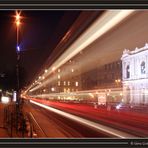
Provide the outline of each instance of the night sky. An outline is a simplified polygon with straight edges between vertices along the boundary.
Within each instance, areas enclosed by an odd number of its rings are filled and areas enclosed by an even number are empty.
[[[72,24],[76,19],[80,13],[80,11],[22,11],[21,14],[22,17],[19,35],[19,42],[21,50],[20,70],[20,79],[21,87],[28,85],[39,71],[44,63],[56,46],[57,44],[67,31]],[[15,15],[15,11],[0,11],[0,88],[5,89],[16,89],[16,34]]]

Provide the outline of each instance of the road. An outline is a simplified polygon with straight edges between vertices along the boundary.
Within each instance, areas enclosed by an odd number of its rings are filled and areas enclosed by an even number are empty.
[[[69,118],[82,124],[88,127],[94,128],[98,130],[98,127],[101,127],[99,130],[103,131],[103,133],[105,132],[111,136],[112,137],[116,136],[121,138],[136,137],[147,137],[148,135],[148,118],[147,114],[140,113],[127,111],[113,111],[115,110],[108,111],[105,109],[95,109],[91,106],[90,106],[83,104],[74,104],[61,102],[49,101],[44,100],[32,99],[37,102],[45,105],[46,106],[40,105],[38,105],[45,108],[52,111],[61,115],[63,115],[63,113],[58,113],[60,112],[58,111],[64,111],[64,113],[69,113],[71,115],[64,115],[64,116]],[[89,137],[96,137],[96,135],[92,135],[87,132]],[[72,124],[71,127],[75,129],[75,124]],[[105,133],[105,135],[101,137],[107,137]],[[52,108],[58,109],[55,111]],[[102,128],[102,125],[106,126]],[[114,131],[115,128],[118,131]],[[130,134],[128,135],[124,134],[126,133]],[[78,117],[82,119],[77,119]],[[85,119],[86,121],[81,121]],[[73,115],[73,117],[70,116]],[[68,124],[67,121],[66,124]],[[82,136],[84,136],[83,133]],[[98,125],[93,125],[96,124]],[[112,132],[107,132],[110,131]],[[125,133],[120,133],[123,132]]]
[[[52,112],[52,111],[47,110],[43,108],[33,104],[28,103],[24,105],[26,112],[31,113],[38,124],[44,133],[44,137],[59,138],[77,138],[90,137],[88,138],[95,137],[108,137],[110,136],[104,133],[100,132],[99,132],[93,129],[83,125],[75,121],[71,120],[67,118]]]

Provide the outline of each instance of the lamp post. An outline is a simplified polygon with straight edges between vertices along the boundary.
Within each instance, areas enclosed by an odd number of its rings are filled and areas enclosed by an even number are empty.
[[[19,38],[20,23],[20,18],[21,20],[20,13],[21,12],[16,11],[16,17],[15,15],[16,21],[15,19],[16,23],[15,21],[16,25],[16,46],[17,60],[16,68],[17,80],[17,98],[16,102],[19,106],[19,91],[20,87],[19,76],[19,68],[20,54]]]
[[[17,83],[17,89],[16,104],[16,132],[18,132],[18,124],[20,112],[20,97],[19,99],[20,95],[20,88],[19,73],[19,69],[20,55],[20,50],[19,41],[19,37],[20,23],[21,25],[20,21],[21,17],[20,16],[20,12],[16,11],[16,17],[15,15],[16,20],[15,18],[16,28],[16,50],[17,58],[16,69]]]

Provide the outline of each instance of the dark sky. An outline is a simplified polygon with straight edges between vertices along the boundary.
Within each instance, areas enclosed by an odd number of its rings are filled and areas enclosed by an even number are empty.
[[[21,14],[23,17],[21,21],[21,25],[19,35],[21,52],[20,69],[20,78],[21,86],[27,85],[33,78],[40,69],[43,64],[57,44],[64,35],[80,13],[79,11],[22,11]],[[0,87],[8,89],[15,88],[16,82],[16,31],[15,20],[14,15],[15,17],[15,11],[0,11]]]

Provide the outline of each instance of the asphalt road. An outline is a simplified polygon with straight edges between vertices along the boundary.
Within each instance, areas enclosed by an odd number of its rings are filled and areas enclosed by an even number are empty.
[[[37,102],[58,110],[63,111],[67,113],[69,113],[78,117],[83,117],[81,118],[89,120],[85,122],[87,122],[92,121],[93,123],[92,124],[98,123],[97,127],[101,125],[105,125],[107,127],[102,127],[102,129],[106,129],[108,133],[109,130],[119,135],[118,137],[124,138],[135,137],[147,137],[148,133],[148,119],[147,114],[140,113],[128,111],[113,111],[115,110],[108,111],[104,109],[98,108],[100,109],[95,109],[92,107],[87,105],[81,104],[73,104],[69,103],[57,102],[41,100],[34,99],[34,101],[38,101]],[[111,136],[112,137],[114,137],[115,134]],[[75,124],[73,125],[72,123],[72,126],[75,126]],[[109,127],[113,129],[108,129]],[[115,129],[118,131],[113,131]],[[59,119],[61,118],[59,117],[58,117]],[[66,124],[68,124],[67,121]],[[119,132],[120,134],[120,135],[118,134]],[[64,119],[67,120],[69,119]],[[120,133],[123,132],[125,133]],[[128,133],[129,135],[126,134]]]
[[[32,114],[38,124],[45,134],[44,135],[45,137],[58,138],[86,138],[84,137],[91,138],[98,137],[102,138],[104,137],[108,137],[110,136],[104,133],[100,132],[99,132],[89,127],[83,125],[75,121],[71,120],[67,118],[52,112],[36,105],[32,104],[28,103],[30,104],[25,104],[25,106],[24,107],[27,112]]]

